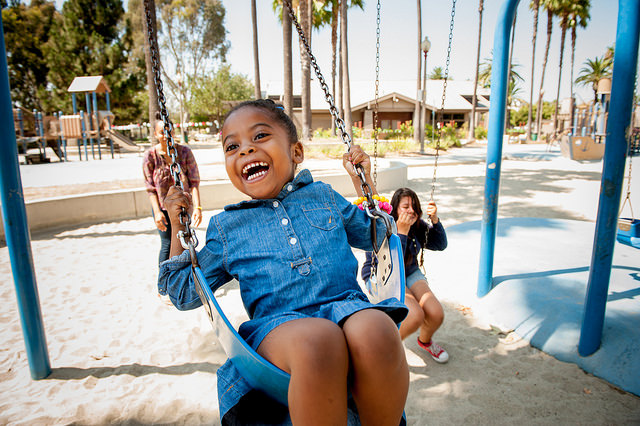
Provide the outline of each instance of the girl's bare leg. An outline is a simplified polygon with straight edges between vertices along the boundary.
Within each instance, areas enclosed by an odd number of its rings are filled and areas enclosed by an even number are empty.
[[[278,367],[291,374],[288,397],[290,414],[293,424],[308,425],[347,425],[347,377],[349,365],[349,358],[346,341],[342,329],[331,321],[315,318],[305,318],[287,322],[277,327],[269,333],[261,343],[257,352]]]
[[[419,339],[424,343],[429,343],[433,335],[443,322],[444,318],[444,311],[442,306],[425,281],[421,280],[413,284],[410,290],[418,301],[424,313],[424,321],[420,329]]]
[[[352,394],[356,403],[362,425],[390,425],[397,426],[402,416],[408,392],[409,382],[409,373],[404,349],[396,325],[387,314],[375,309],[366,309],[351,316],[343,325],[343,329],[347,342],[353,377]]]
[[[424,310],[408,288],[405,295],[405,305],[409,308],[409,312],[407,316],[401,324],[399,330],[402,341],[407,337],[412,334],[424,323],[425,317]]]

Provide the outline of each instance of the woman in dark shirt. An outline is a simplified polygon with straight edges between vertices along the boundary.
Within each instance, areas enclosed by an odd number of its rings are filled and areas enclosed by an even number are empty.
[[[393,209],[391,214],[396,221],[398,233],[403,247],[406,284],[406,289],[405,303],[409,309],[409,313],[407,317],[402,323],[399,330],[403,340],[420,328],[418,344],[430,354],[434,360],[440,363],[448,362],[449,355],[443,348],[432,340],[432,336],[441,325],[444,319],[444,312],[441,304],[431,290],[427,280],[420,268],[423,264],[423,249],[441,251],[447,247],[447,239],[445,231],[437,215],[437,207],[434,201],[428,202],[425,213],[430,217],[431,225],[422,219],[422,210],[417,194],[409,188],[399,188],[393,195],[391,203]],[[372,254],[368,252],[361,272],[363,280],[368,280],[371,273]]]

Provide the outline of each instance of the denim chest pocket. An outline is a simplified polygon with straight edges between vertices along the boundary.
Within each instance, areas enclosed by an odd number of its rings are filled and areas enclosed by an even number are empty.
[[[331,209],[327,207],[311,208],[304,208],[303,206],[303,211],[306,218],[310,225],[323,230],[330,231],[336,228],[337,224],[336,219],[333,217]]]

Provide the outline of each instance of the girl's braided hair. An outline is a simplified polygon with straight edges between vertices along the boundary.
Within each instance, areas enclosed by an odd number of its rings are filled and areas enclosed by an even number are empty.
[[[297,130],[295,125],[290,117],[286,114],[282,105],[276,103],[270,99],[258,99],[256,100],[252,100],[241,102],[230,110],[226,115],[224,119],[225,120],[237,110],[247,107],[253,107],[258,108],[268,113],[271,117],[282,125],[288,134],[290,143],[294,143],[298,141]]]

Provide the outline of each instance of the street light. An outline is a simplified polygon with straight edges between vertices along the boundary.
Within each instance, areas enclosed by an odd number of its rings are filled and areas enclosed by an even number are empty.
[[[182,94],[182,76],[179,71],[176,76],[176,80],[178,87],[178,96],[180,112],[180,123],[181,141],[184,143],[189,143],[185,137],[184,126],[183,127],[184,121],[183,113]]]
[[[421,44],[421,48],[424,54],[424,63],[422,91],[421,95],[420,122],[419,136],[420,144],[420,149],[421,153],[424,153],[425,127],[426,125],[426,107],[425,103],[426,93],[426,86],[427,64],[427,56],[429,49],[430,51],[431,43],[426,35]]]

